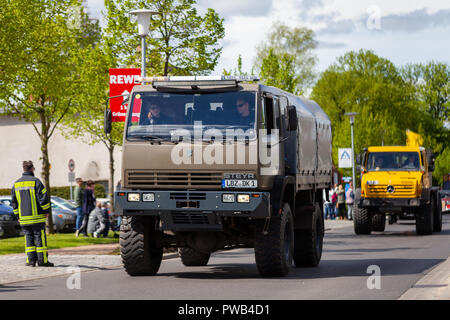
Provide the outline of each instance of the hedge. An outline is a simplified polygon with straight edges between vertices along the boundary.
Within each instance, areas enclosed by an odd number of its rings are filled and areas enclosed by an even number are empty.
[[[57,196],[66,199],[70,199],[70,188],[71,187],[68,186],[64,187],[51,187],[51,195],[53,196]],[[95,187],[94,192],[96,197],[99,198],[106,198],[105,187],[101,184],[96,184]],[[11,195],[11,189],[0,189],[0,196],[7,195]],[[73,189],[74,191],[74,186]]]

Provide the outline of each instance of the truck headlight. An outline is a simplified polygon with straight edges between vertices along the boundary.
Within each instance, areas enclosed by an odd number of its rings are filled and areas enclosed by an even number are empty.
[[[363,205],[365,206],[369,206],[370,204],[370,200],[366,199],[364,200],[363,201]]]
[[[144,193],[143,196],[143,201],[146,202],[154,202],[155,200],[155,194],[153,193]]]
[[[246,194],[239,194],[238,197],[238,202],[241,203],[249,203],[250,201],[250,195]]]
[[[233,194],[223,194],[222,197],[222,202],[227,203],[234,203],[235,201],[235,195]]]
[[[414,199],[410,200],[410,205],[413,206],[419,206],[420,204],[420,200],[418,199]]]
[[[140,194],[138,193],[128,193],[128,201],[131,202],[139,202],[140,200]]]

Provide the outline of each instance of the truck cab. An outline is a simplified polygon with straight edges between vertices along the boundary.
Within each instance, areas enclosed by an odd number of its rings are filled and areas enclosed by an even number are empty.
[[[370,147],[358,158],[361,165],[361,187],[357,192],[357,200],[355,204],[356,209],[354,222],[356,234],[367,234],[373,231],[384,231],[387,214],[390,223],[396,222],[399,217],[412,216],[416,221],[416,230],[418,234],[429,234],[442,228],[442,219],[438,209],[438,197],[437,188],[432,186],[432,173],[434,169],[434,164],[431,152],[422,147],[402,146],[386,146],[381,147]]]

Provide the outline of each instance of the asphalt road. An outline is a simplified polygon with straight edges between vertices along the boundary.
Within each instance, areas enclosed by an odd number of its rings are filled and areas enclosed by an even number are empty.
[[[164,261],[157,276],[153,277],[129,277],[121,268],[81,273],[80,289],[68,290],[66,284],[68,276],[63,276],[0,286],[0,299],[154,299],[173,300],[180,299],[201,300],[222,299],[226,300],[281,299],[397,299],[407,290],[435,266],[447,259],[450,255],[450,214],[444,217],[443,232],[428,236],[416,236],[413,221],[386,227],[386,231],[368,236],[355,236],[352,227],[332,230],[326,233],[323,259],[317,268],[293,268],[287,278],[265,279],[259,277],[254,261],[253,249],[242,249],[217,253],[213,255],[207,267],[184,267],[178,258]],[[381,274],[381,289],[369,289],[367,285],[368,278],[373,274],[367,273],[368,266],[379,266]]]

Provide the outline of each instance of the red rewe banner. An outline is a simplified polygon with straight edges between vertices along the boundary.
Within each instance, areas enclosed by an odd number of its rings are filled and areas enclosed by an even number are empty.
[[[141,84],[136,82],[136,79],[141,76],[141,70],[138,68],[113,68],[109,70],[110,97],[112,97],[131,93],[132,90],[135,85],[139,85]],[[124,98],[122,97],[110,99],[110,108],[112,112],[112,122],[125,122],[128,104],[122,105]]]

